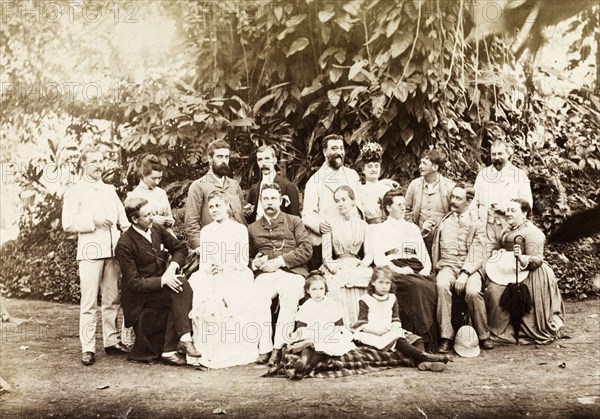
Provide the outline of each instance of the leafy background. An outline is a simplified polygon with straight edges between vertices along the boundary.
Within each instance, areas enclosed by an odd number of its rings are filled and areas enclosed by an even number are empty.
[[[258,179],[253,150],[266,143],[278,149],[280,170],[301,187],[323,161],[320,140],[329,133],[341,133],[348,144],[347,163],[361,171],[359,148],[364,141],[378,141],[384,148],[383,174],[406,185],[415,175],[420,153],[433,146],[447,151],[447,176],[473,181],[478,170],[489,161],[487,151],[491,140],[502,137],[515,145],[515,163],[527,169],[533,182],[535,222],[549,234],[569,213],[594,206],[598,203],[600,159],[598,147],[600,124],[598,29],[600,9],[595,2],[547,2],[528,29],[526,19],[537,1],[506,2],[503,18],[492,25],[477,18],[476,2],[428,0],[349,1],[239,2],[136,1],[106,10],[92,23],[89,18],[26,21],[18,14],[7,16],[7,23],[0,28],[0,44],[3,91],[0,112],[0,150],[3,162],[20,162],[12,180],[19,190],[19,236],[2,246],[0,266],[2,291],[7,295],[77,302],[79,294],[75,256],[76,238],[61,231],[60,214],[64,189],[76,175],[80,150],[91,143],[102,146],[108,158],[106,180],[116,185],[122,198],[137,182],[134,172],[140,157],[151,151],[169,165],[163,182],[180,221],[190,181],[206,172],[206,147],[213,139],[224,138],[232,144],[234,173],[245,189]],[[592,284],[598,276],[596,237],[570,244],[548,246],[547,259],[556,271],[564,294],[582,299],[597,291]],[[540,51],[557,36],[567,38],[564,73],[539,64]],[[27,8],[43,7],[42,1],[26,0]],[[578,84],[568,79],[577,73]]]

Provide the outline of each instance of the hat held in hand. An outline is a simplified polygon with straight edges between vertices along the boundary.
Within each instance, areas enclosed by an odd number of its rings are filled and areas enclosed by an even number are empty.
[[[466,325],[460,328],[456,334],[455,338],[454,347],[455,352],[459,355],[463,357],[470,358],[479,356],[480,352],[478,335],[473,327]]]
[[[527,278],[529,271],[525,270],[520,270],[516,273],[516,259],[513,252],[508,251],[505,249],[500,249],[497,253],[493,254],[487,262],[485,266],[485,270],[488,277],[495,283],[501,285],[507,285],[510,283],[514,283],[518,279],[519,283]]]

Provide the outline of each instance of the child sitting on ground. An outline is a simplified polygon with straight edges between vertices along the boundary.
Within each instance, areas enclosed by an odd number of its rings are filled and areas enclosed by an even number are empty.
[[[300,359],[293,364],[293,369],[287,372],[289,377],[293,379],[300,379],[311,371],[319,362],[324,360],[329,356],[341,356],[356,348],[352,342],[353,334],[343,326],[343,312],[340,304],[326,296],[327,290],[327,282],[322,271],[312,271],[306,279],[304,288],[307,299],[300,307],[296,315],[295,330],[291,337],[291,343],[287,350],[291,353],[300,353]]]
[[[355,331],[354,340],[383,351],[390,351],[395,345],[395,349],[416,362],[420,370],[442,371],[449,359],[446,355],[431,354],[424,351],[424,344],[422,338],[402,329],[399,314],[399,306],[395,295],[392,289],[393,283],[393,273],[388,267],[379,267],[373,269],[373,274],[367,289],[367,293],[359,299],[359,309],[358,320],[353,326]]]

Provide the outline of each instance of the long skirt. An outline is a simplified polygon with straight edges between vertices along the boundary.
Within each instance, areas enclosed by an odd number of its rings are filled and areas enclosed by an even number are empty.
[[[437,293],[434,279],[432,277],[415,274],[403,275],[394,274],[394,281],[400,312],[400,318],[404,329],[423,337],[426,347],[429,351],[433,351],[437,350],[437,344],[438,328],[436,322],[436,307]]]
[[[549,343],[560,337],[560,330],[564,322],[564,305],[553,270],[550,266],[545,263],[540,267],[530,272],[528,276],[523,282],[528,288],[531,295],[533,308],[530,314],[523,317],[519,336],[522,343],[533,343],[542,344]],[[484,296],[488,317],[488,325],[494,338],[503,341],[515,343],[515,335],[509,314],[500,307],[499,303],[506,286],[496,284],[488,279]]]
[[[197,363],[210,368],[224,368],[252,363],[256,360],[259,354],[259,343],[266,353],[270,348],[270,296],[264,293],[261,287],[254,284],[253,272],[248,269],[244,271],[225,272],[217,275],[212,275],[199,271],[193,274],[189,281],[194,293],[193,307],[190,316],[192,321],[194,345],[203,355],[198,359],[188,358],[188,362],[193,364]]]

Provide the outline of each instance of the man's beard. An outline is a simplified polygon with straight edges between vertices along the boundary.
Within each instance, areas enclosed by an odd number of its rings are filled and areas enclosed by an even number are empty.
[[[494,159],[493,161],[492,159],[492,164],[496,170],[500,171],[504,166],[504,161],[500,159]]]
[[[333,154],[335,155],[331,155],[328,159],[328,165],[334,169],[338,169],[343,166],[343,164],[344,156],[340,154]],[[337,158],[341,158],[338,162]]]
[[[213,165],[212,168],[213,173],[217,175],[218,176],[225,176],[232,177],[232,172],[230,168],[227,163],[223,163],[219,165]]]

